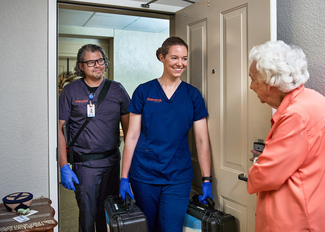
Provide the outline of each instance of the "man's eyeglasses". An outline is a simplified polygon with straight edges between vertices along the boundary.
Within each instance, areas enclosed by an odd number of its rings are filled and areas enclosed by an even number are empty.
[[[79,63],[86,63],[88,67],[94,67],[96,64],[97,61],[98,65],[100,65],[100,66],[105,64],[105,59],[103,58],[99,58],[101,59],[94,60],[90,60],[82,62]]]

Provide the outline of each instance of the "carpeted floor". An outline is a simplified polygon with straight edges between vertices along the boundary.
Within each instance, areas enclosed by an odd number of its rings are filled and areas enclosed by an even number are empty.
[[[60,232],[77,232],[78,230],[78,208],[75,197],[74,191],[66,189],[60,183],[59,188],[59,204],[60,215],[59,222]]]

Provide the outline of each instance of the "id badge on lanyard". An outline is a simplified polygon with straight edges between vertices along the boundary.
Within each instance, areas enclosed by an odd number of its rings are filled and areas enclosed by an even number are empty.
[[[92,92],[89,96],[89,104],[87,104],[87,117],[95,117],[95,106],[96,105],[92,104],[91,100],[94,98],[94,94]]]

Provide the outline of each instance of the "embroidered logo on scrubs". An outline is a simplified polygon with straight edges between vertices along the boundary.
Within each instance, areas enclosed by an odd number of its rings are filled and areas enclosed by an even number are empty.
[[[88,103],[88,100],[75,100],[75,103]]]
[[[147,101],[150,101],[158,103],[162,102],[162,100],[161,99],[157,99],[147,98]]]

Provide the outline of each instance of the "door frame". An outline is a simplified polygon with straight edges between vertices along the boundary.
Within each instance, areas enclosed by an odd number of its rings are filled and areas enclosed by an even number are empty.
[[[58,221],[59,214],[58,189],[58,174],[59,170],[58,166],[57,151],[58,144],[57,143],[58,117],[57,100],[58,96],[57,67],[57,62],[58,56],[57,52],[58,34],[58,27],[57,23],[58,17],[58,8],[59,0],[48,0],[48,116],[48,139],[49,143],[48,152],[48,156],[49,160],[48,165],[48,178],[49,182],[48,187],[49,196],[52,201],[52,206],[57,213],[55,214],[54,218]],[[276,22],[276,0],[270,0],[271,8],[271,22]],[[276,23],[271,23],[271,40],[277,40],[277,27]],[[174,35],[174,17],[170,14],[166,13],[165,15],[169,15],[170,23],[170,35]],[[154,15],[162,15],[159,13],[146,12],[142,11],[143,14]],[[54,227],[54,231],[58,231],[58,227]],[[124,7],[120,7],[119,9],[124,10],[122,9],[128,10]],[[92,4],[96,4],[95,0]],[[108,8],[109,5],[105,4]],[[134,13],[139,11],[135,10]],[[97,0],[99,4],[101,2]],[[70,0],[65,2],[71,2]]]
[[[270,0],[270,8],[271,10],[270,15],[271,19],[270,28],[271,41],[276,41],[277,39],[277,0]]]
[[[57,74],[57,40],[58,42],[57,33],[57,0],[48,0],[48,118],[48,145],[49,143],[48,152],[49,158],[48,167],[49,179],[48,183],[49,193],[49,197],[52,201],[52,206],[57,213],[54,216],[55,220],[58,221],[59,214],[58,197],[58,181],[57,142],[58,119],[57,114],[58,113],[57,106],[58,89]],[[53,231],[58,232],[58,227],[55,227]]]
[[[48,138],[49,142],[48,153],[49,160],[48,165],[48,187],[49,197],[52,201],[51,205],[55,211],[55,220],[59,222],[59,175],[58,156],[57,152],[58,146],[58,133],[57,135],[58,126],[58,75],[57,71],[58,67],[58,39],[59,35],[58,28],[58,14],[59,4],[67,4],[66,8],[78,8],[91,10],[95,8],[101,12],[108,13],[117,13],[125,15],[145,16],[147,17],[169,19],[170,21],[170,35],[172,35],[174,31],[174,13],[146,11],[139,9],[129,9],[123,6],[115,8],[108,4],[101,4],[100,0],[94,0],[88,4],[82,3],[74,3],[73,0],[47,0],[48,4],[48,116]],[[55,232],[59,231],[59,226],[54,228]]]

